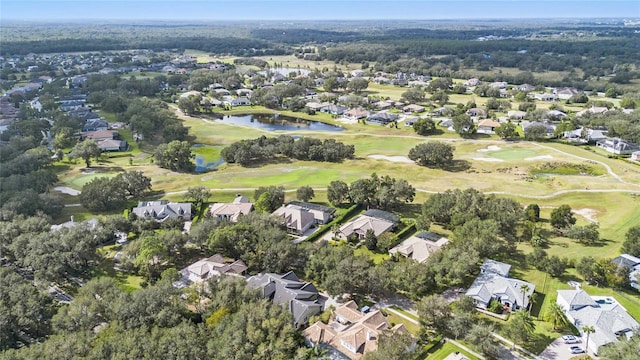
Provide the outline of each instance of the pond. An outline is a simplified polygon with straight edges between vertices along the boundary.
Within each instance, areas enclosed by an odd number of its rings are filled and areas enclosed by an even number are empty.
[[[345,129],[335,125],[314,121],[306,120],[275,114],[252,114],[248,115],[228,115],[216,120],[220,122],[252,127],[270,131],[284,130],[289,131],[301,130],[322,131],[341,131]]]
[[[289,76],[289,73],[293,73],[297,74],[308,75],[311,71],[307,69],[295,68],[283,67],[280,67],[276,68],[269,68],[268,72],[275,74],[275,73],[280,74],[284,76]],[[260,71],[259,73],[266,76],[267,75],[267,71],[263,71]]]

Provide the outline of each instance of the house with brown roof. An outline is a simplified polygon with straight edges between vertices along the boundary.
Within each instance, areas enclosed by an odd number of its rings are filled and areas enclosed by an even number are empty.
[[[345,118],[352,120],[358,120],[364,118],[365,118],[369,115],[369,111],[359,108],[355,108],[357,109],[351,109],[347,111],[343,114]]]
[[[237,196],[232,203],[215,203],[209,206],[209,214],[213,217],[217,218],[221,220],[228,220],[232,222],[237,222],[238,218],[242,215],[246,215],[252,211],[253,211],[254,207],[248,198],[240,195]]]
[[[408,113],[420,113],[425,111],[425,107],[418,105],[414,104],[410,104],[410,105],[405,106],[402,108],[403,112]]]
[[[90,139],[98,141],[105,140],[110,140],[117,139],[119,135],[117,131],[111,130],[98,130],[94,131],[91,131],[83,133],[82,132],[82,137],[86,139]]]
[[[487,115],[486,111],[480,108],[471,108],[466,111],[466,114],[471,117],[486,117]]]
[[[367,353],[377,350],[377,341],[382,333],[388,331],[403,333],[408,332],[402,323],[392,328],[383,314],[378,310],[368,313],[358,312],[358,305],[353,301],[349,301],[334,310],[333,321],[327,324],[318,321],[303,331],[303,335],[307,344],[311,346],[322,345],[328,347],[333,358],[358,360]]]
[[[478,133],[489,134],[493,134],[495,133],[495,129],[500,126],[500,123],[495,121],[491,119],[482,119],[478,124],[477,131]]]

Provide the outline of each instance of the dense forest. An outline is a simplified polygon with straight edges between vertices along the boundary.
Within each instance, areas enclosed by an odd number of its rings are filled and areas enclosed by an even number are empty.
[[[484,23],[474,28],[453,22],[435,25],[431,23],[414,23],[406,25],[391,23],[378,24],[364,23],[356,31],[347,23],[331,23],[315,28],[292,25],[288,28],[278,27],[259,27],[248,24],[198,24],[162,27],[147,25],[104,25],[109,31],[107,36],[94,25],[87,25],[72,33],[66,26],[34,25],[33,34],[40,34],[37,39],[24,35],[24,27],[19,25],[3,27],[3,45],[0,51],[1,56],[42,53],[114,50],[140,48],[156,50],[169,49],[194,49],[222,55],[243,56],[278,55],[292,54],[312,60],[330,60],[336,62],[375,63],[375,70],[412,72],[439,76],[466,77],[465,69],[489,70],[495,67],[512,67],[534,72],[583,70],[584,74],[574,79],[559,79],[557,84],[545,84],[549,86],[559,86],[562,80],[564,86],[573,86],[590,77],[613,76],[612,82],[628,83],[630,79],[638,77],[640,43],[634,29],[620,26],[590,24],[558,25],[542,28],[538,25],[509,23],[502,27]]]

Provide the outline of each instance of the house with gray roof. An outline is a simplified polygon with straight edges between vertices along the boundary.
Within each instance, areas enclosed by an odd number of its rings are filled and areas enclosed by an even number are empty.
[[[614,154],[629,155],[636,151],[640,149],[637,144],[630,142],[624,140],[619,138],[607,138],[596,142],[596,146],[601,148],[609,152]]]
[[[601,346],[617,341],[622,337],[629,338],[638,332],[640,325],[613,297],[597,296],[591,296],[583,290],[558,290],[556,303],[562,308],[567,318],[578,330],[585,340],[587,335],[582,332],[582,326],[591,326],[595,331],[589,335],[589,339],[588,348],[596,355]]]
[[[296,201],[289,201],[288,205],[298,206],[310,212],[314,216],[315,224],[325,224],[332,220],[334,216],[336,209],[329,207],[313,203],[304,202]]]
[[[624,266],[630,269],[629,279],[630,283],[629,285],[636,290],[640,290],[640,285],[638,282],[640,275],[640,258],[633,256],[629,254],[623,254],[610,261],[620,267]]]
[[[166,200],[161,200],[159,201],[147,201],[139,202],[137,207],[132,208],[132,212],[139,217],[152,217],[157,221],[161,222],[169,218],[180,218],[184,220],[191,220],[192,214],[191,209],[192,203],[171,203]]]
[[[511,310],[525,309],[529,307],[530,303],[530,298],[535,290],[535,285],[528,282],[508,277],[511,265],[493,260],[488,259],[482,264],[480,273],[466,293],[466,296],[473,298],[476,302],[478,308],[486,309],[492,300],[497,300]]]
[[[335,115],[341,115],[345,113],[348,109],[346,107],[339,105],[331,104],[327,104],[329,105],[323,106],[320,110],[321,112],[330,114]]]
[[[293,314],[294,322],[294,326],[298,328],[304,325],[309,321],[310,317],[319,314],[322,310],[322,306],[319,302],[319,295],[318,291],[312,283],[301,282],[294,272],[291,271],[285,274],[265,273],[252,276],[247,279],[248,286],[260,290],[262,297],[269,299],[274,303],[285,307]]]
[[[384,111],[380,111],[380,112],[375,113],[367,117],[367,122],[370,123],[380,125],[386,125],[394,121],[397,121],[399,117],[397,114]]]
[[[549,136],[553,135],[554,132],[556,128],[556,124],[551,124],[547,122],[540,122],[534,121],[536,122],[530,122],[524,125],[523,126],[523,130],[526,134],[528,132],[530,128],[534,127],[541,126],[545,128],[546,135]]]
[[[430,255],[442,249],[449,241],[448,239],[430,231],[423,231],[410,237],[388,251],[390,255],[397,254],[401,255],[407,258],[410,258],[420,263],[425,262]]]
[[[282,218],[284,224],[289,232],[300,235],[304,234],[308,230],[315,225],[315,217],[309,210],[300,206],[291,204],[287,204],[282,206],[274,211],[272,215]]]
[[[347,223],[341,226],[336,234],[338,238],[347,239],[352,236],[356,236],[362,240],[365,236],[367,231],[371,229],[376,237],[385,232],[394,228],[400,220],[398,216],[381,210],[371,209],[363,214],[356,217]]]

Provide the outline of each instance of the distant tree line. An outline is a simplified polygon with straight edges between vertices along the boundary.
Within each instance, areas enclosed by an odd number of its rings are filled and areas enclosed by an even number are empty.
[[[301,160],[332,162],[339,162],[345,159],[353,158],[355,149],[353,145],[346,145],[333,139],[325,139],[324,141],[317,139],[305,137],[296,138],[286,135],[282,135],[277,137],[271,137],[261,136],[260,138],[248,140],[242,140],[226,147],[222,150],[221,155],[226,162],[239,164],[243,166],[263,163],[267,161],[272,161],[279,156],[288,157]]]

